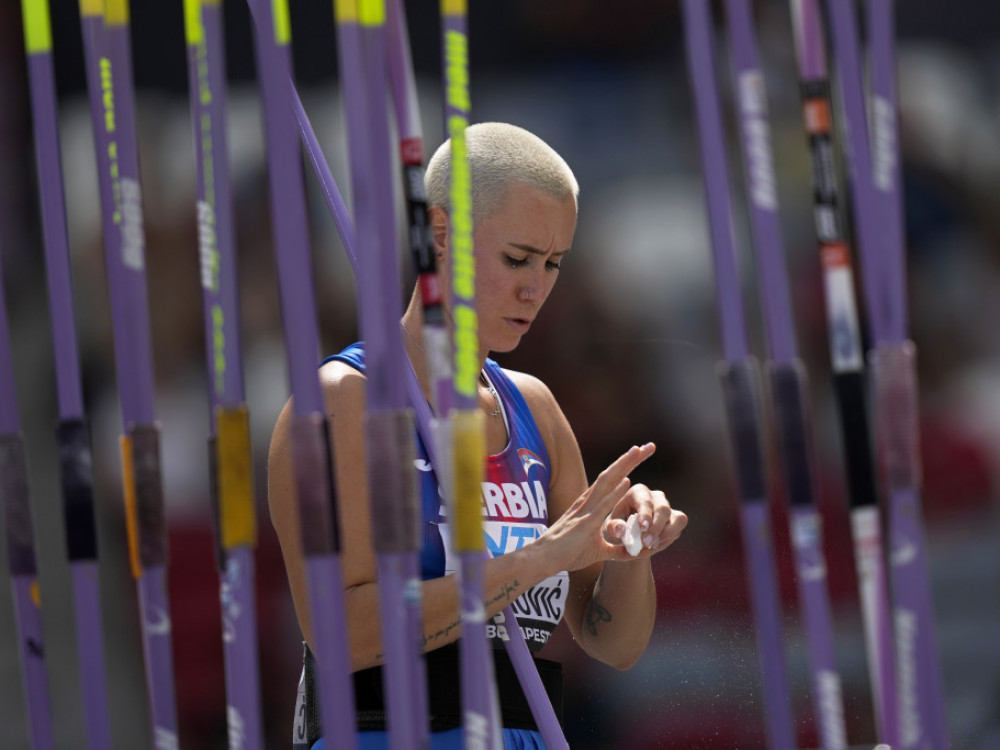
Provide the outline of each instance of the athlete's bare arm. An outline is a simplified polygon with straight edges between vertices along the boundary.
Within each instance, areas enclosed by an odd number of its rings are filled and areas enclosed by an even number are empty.
[[[585,554],[593,563],[577,568],[569,568],[570,588],[565,620],[575,639],[590,656],[619,669],[627,669],[636,663],[648,644],[655,618],[656,598],[649,558],[677,540],[686,525],[688,517],[670,506],[663,493],[639,484],[628,488],[621,500],[606,510],[604,518],[592,517],[585,520],[594,527]],[[535,378],[518,373],[510,373],[527,400],[547,446],[552,467],[549,497],[550,529],[539,541],[560,529],[588,495],[586,476],[578,444],[565,416],[547,387]],[[647,544],[635,559],[619,544],[626,520],[631,513],[638,513]],[[639,450],[642,461],[654,452],[653,446],[644,446]]]

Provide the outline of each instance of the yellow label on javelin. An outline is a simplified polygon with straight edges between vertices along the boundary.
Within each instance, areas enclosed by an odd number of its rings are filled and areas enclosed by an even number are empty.
[[[289,45],[291,38],[291,30],[290,13],[288,0],[272,0],[272,16],[275,36],[275,40],[278,45]]]
[[[484,425],[485,417],[479,408],[472,410],[453,411],[450,416],[452,425],[453,465],[453,487],[454,491],[453,524],[455,551],[482,551],[485,547],[482,524],[482,483],[484,471],[484,458],[486,449]]]
[[[467,0],[441,0],[441,12],[445,15],[465,15],[467,12]]]
[[[104,0],[80,0],[79,4],[81,15],[85,17],[102,16],[104,15]]]
[[[22,0],[22,11],[26,52],[30,54],[47,52],[51,51],[52,43],[50,12],[48,0]]]
[[[253,488],[253,470],[248,410],[245,404],[235,408],[221,409],[216,413],[217,425],[216,451],[220,538],[222,547],[227,550],[237,546],[253,546],[256,542],[256,521]]]
[[[335,19],[338,23],[342,22],[347,23],[359,21],[359,0],[334,0]]]
[[[189,46],[196,46],[202,42],[204,34],[203,31],[201,11],[202,4],[202,0],[184,0],[185,31],[186,41]]]
[[[123,434],[120,438],[120,446],[122,463],[123,485],[126,529],[128,542],[130,566],[134,577],[139,578],[142,573],[139,555],[137,509],[133,449],[131,437]]]
[[[384,0],[359,0],[358,5],[358,13],[360,24],[367,26],[379,26],[385,24],[386,16],[386,9]]]
[[[104,14],[106,23],[110,25],[122,26],[129,22],[129,5],[128,0],[105,0],[104,4],[105,10]]]

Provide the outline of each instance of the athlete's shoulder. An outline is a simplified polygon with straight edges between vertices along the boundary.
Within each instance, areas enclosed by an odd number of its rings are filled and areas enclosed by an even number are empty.
[[[505,368],[500,368],[505,376],[515,385],[531,408],[555,405],[555,399],[550,389],[542,380],[531,374]]]
[[[364,407],[366,377],[364,373],[364,354],[359,345],[355,345],[332,357],[328,357],[319,369],[320,382],[327,411],[333,414],[340,414],[346,411],[361,411]]]

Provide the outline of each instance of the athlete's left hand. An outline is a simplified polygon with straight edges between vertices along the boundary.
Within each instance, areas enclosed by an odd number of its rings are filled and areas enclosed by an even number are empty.
[[[628,518],[634,513],[638,514],[638,521],[642,536],[642,549],[637,557],[647,557],[663,550],[677,540],[686,526],[688,521],[686,514],[679,510],[673,508],[663,492],[659,490],[652,490],[644,484],[636,484],[629,488],[628,492],[616,505],[605,522],[603,532],[605,540],[611,544],[622,546],[625,531]],[[622,559],[632,559],[622,547]]]

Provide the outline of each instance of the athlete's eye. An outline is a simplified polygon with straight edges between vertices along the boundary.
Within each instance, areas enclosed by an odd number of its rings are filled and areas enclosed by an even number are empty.
[[[552,261],[546,261],[546,271],[557,271],[561,268],[561,263],[557,263]]]
[[[505,255],[506,261],[508,265],[512,268],[516,269],[522,267],[526,265],[528,261],[528,257],[520,258],[515,258],[509,255]]]

